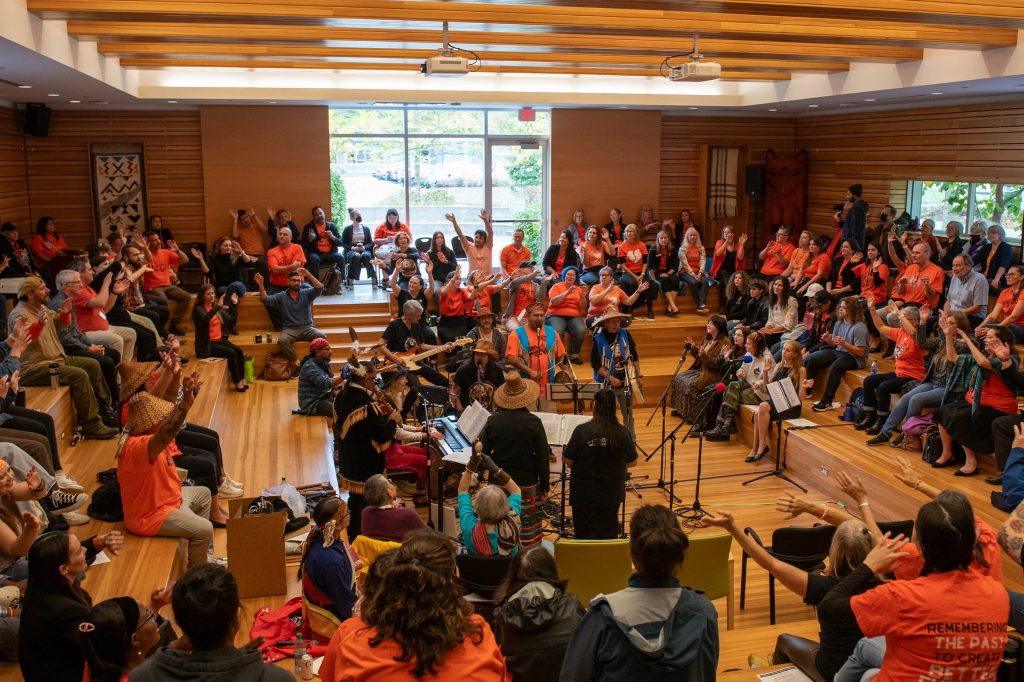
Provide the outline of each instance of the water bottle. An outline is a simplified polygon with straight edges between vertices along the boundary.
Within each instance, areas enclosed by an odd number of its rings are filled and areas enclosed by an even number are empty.
[[[280,495],[282,499],[288,506],[296,518],[305,515],[306,511],[306,507],[305,500],[295,487],[287,483],[285,477],[282,477],[280,486],[281,490]]]
[[[871,375],[877,375],[878,371],[878,365],[877,361],[873,361],[871,365],[870,370]]]
[[[294,650],[294,665],[296,675],[301,675],[302,671],[302,660],[306,653],[306,649],[301,632],[296,630]]]

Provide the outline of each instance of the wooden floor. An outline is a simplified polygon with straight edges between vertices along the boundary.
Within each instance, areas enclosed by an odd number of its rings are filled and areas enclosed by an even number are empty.
[[[206,384],[202,409],[208,409],[207,422],[221,434],[227,471],[245,484],[247,494],[257,494],[262,487],[277,484],[283,475],[292,483],[335,482],[327,420],[291,415],[296,402],[296,381],[276,383],[257,381],[247,393],[235,393],[226,379]],[[833,482],[838,470],[861,471],[876,495],[883,520],[908,517],[925,500],[901,487],[889,473],[894,449],[865,447],[861,433],[842,427],[791,433],[786,441],[790,473],[809,489],[808,498],[817,501],[842,499]],[[702,477],[699,500],[706,509],[730,509],[741,527],[750,526],[766,539],[776,527],[792,524],[809,525],[816,520],[806,516],[791,522],[772,507],[782,492],[798,492],[793,485],[773,476],[744,487],[743,482],[774,467],[769,457],[754,465],[742,462],[749,448],[749,426],[741,419],[741,433],[730,443],[704,443],[702,453]],[[736,609],[736,631],[725,632],[725,599],[716,602],[723,623],[720,672],[745,669],[747,656],[753,653],[769,659],[776,634],[786,631],[812,637],[817,633],[813,610],[784,588],[777,589],[776,626],[769,628],[767,574],[751,562],[746,609]],[[640,494],[626,493],[626,515],[643,503],[669,504],[668,488],[672,487],[677,498],[672,507],[695,502],[698,442],[683,440],[684,429],[678,433],[674,461],[674,485],[670,484],[672,461],[669,450],[647,459],[645,454],[632,472]],[[670,337],[671,352],[648,352],[639,344],[648,377],[656,366],[669,376],[678,358],[678,345],[685,330],[703,325],[705,318],[686,313],[679,318],[636,322],[636,336]],[[146,601],[150,590],[163,584],[167,572],[147,576],[145,566],[119,581],[116,557],[114,563],[89,570],[83,585],[97,600],[124,593],[122,585],[132,585],[131,596]],[[113,466],[114,441],[84,441],[65,457],[66,469],[91,490],[96,472]],[[316,305],[326,315],[371,316],[371,327],[380,323],[384,292],[357,286],[356,290]],[[937,475],[918,460],[921,474],[936,485],[957,485],[967,490],[982,517],[997,526],[1003,517],[983,502],[989,488],[978,478],[962,480]],[[653,452],[662,440],[661,411],[646,425],[659,392],[649,391],[648,402],[636,409],[637,441],[644,454]],[[291,565],[286,593],[276,597],[243,600],[243,627],[236,640],[245,643],[254,613],[265,606],[276,607],[299,592]],[[821,424],[836,423],[836,413],[814,414],[807,408],[804,415]],[[0,666],[0,682],[20,679],[16,666]],[[94,523],[73,529],[82,538],[110,526]],[[226,530],[215,530],[215,554],[225,555]],[[244,317],[243,334],[262,327],[262,318]],[[736,599],[739,593],[740,552],[734,543]],[[1019,568],[1005,571],[1010,585],[1022,582]],[[858,378],[852,375],[839,394],[843,401]],[[164,539],[130,538],[132,543],[165,543]],[[680,421],[669,414],[664,427],[670,432]],[[558,463],[552,465],[553,479],[560,468]],[[720,532],[701,528],[696,533]],[[665,479],[665,489],[655,484]]]

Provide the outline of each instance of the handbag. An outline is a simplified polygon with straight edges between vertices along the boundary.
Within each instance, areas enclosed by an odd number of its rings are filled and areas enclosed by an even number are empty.
[[[942,444],[938,425],[932,424],[924,429],[921,433],[921,437],[923,445],[922,450],[922,460],[929,464],[933,464],[942,454]],[[962,446],[954,440],[952,462],[955,464],[963,464],[966,460],[966,455]]]
[[[922,438],[920,432],[914,433],[909,433],[905,432],[901,435],[903,436],[898,446],[901,450],[912,452],[921,452],[923,448]]]
[[[268,381],[286,381],[292,378],[292,366],[290,361],[284,354],[277,351],[270,351],[267,356],[261,378]]]
[[[913,417],[905,421],[902,427],[902,432],[905,434],[919,434],[929,426],[934,425],[933,417],[933,413],[928,413],[930,414],[918,417]]]

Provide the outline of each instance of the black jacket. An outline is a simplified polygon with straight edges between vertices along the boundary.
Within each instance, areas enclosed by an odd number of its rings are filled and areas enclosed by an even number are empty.
[[[351,252],[355,245],[361,242],[364,247],[364,253],[372,253],[372,237],[370,229],[364,225],[360,225],[361,233],[359,236],[354,235],[354,227],[351,223],[343,229],[341,237],[341,243],[343,248],[346,253]]]
[[[21,277],[37,271],[35,262],[30,249],[23,240],[19,239],[17,243],[22,250],[23,256],[27,261],[27,266],[20,261],[15,254],[14,245],[9,242],[6,238],[0,236],[0,261],[5,257],[9,259],[7,268],[0,272],[0,277],[4,278]]]
[[[743,317],[743,325],[748,327],[752,330],[758,330],[765,326],[768,318],[769,308],[768,297],[766,293],[757,299],[749,298],[746,305],[746,311]]]
[[[728,320],[737,320],[744,321],[747,314],[748,303],[751,299],[749,295],[737,291],[737,295],[732,299],[726,299],[723,304],[722,309],[722,315]]]
[[[552,245],[546,250],[542,261],[542,265],[546,272],[549,267],[555,270],[556,260],[558,256],[559,245],[557,243]],[[566,249],[564,258],[563,267],[573,266],[579,269],[581,267],[578,253],[570,244]]]
[[[318,252],[317,245],[320,239],[320,235],[315,223],[311,221],[304,226],[301,237],[301,246],[307,255],[311,253]],[[339,247],[342,243],[342,236],[336,224],[330,221],[326,221],[325,226],[325,234],[331,242],[331,253],[336,253]]]
[[[287,682],[295,679],[293,674],[272,664],[264,663],[259,651],[226,647],[203,652],[183,652],[166,648],[160,650],[129,675],[129,682],[163,682],[186,681],[197,682],[207,680],[211,682]]]
[[[846,213],[842,223],[841,239],[845,240],[850,239],[855,240],[860,249],[865,249],[867,212],[869,208],[869,204],[864,199],[857,199]]]
[[[668,250],[666,261],[666,268],[660,269],[660,251],[656,245],[653,245],[648,252],[648,257],[647,261],[648,267],[648,273],[652,275],[652,279],[656,279],[655,275],[665,271],[672,271],[678,275],[680,263],[678,256],[678,250],[673,248]]]
[[[73,599],[70,595],[37,592],[27,596],[23,604],[18,636],[18,649],[21,672],[25,682],[53,682],[57,680],[83,680],[84,660],[77,638],[77,626],[86,619],[91,609],[89,595],[83,592],[83,600]]]
[[[335,429],[340,475],[354,483],[362,483],[375,474],[384,473],[385,467],[384,453],[390,445],[397,428],[396,422],[383,415],[366,390],[355,384],[348,384],[335,400],[336,422]]]
[[[537,485],[539,493],[545,493],[549,488],[549,447],[543,424],[537,416],[524,409],[499,409],[489,417],[480,435],[484,454],[488,455],[511,476],[514,481],[522,487]]]
[[[557,680],[562,666],[566,648],[573,631],[583,616],[584,610],[575,596],[570,595],[546,582],[537,581],[529,583],[512,595],[494,611],[494,632],[513,682],[540,682]]]
[[[221,319],[221,325],[222,339],[228,339],[231,324],[226,307],[214,304],[209,312],[201,303],[197,301],[192,309],[192,316],[195,329],[195,336],[194,345],[196,356],[200,358],[210,357],[210,345],[209,326],[213,315],[219,315]]]

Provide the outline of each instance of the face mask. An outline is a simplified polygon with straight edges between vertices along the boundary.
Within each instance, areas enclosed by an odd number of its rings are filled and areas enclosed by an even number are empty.
[[[886,222],[888,221],[889,217],[887,213],[883,212],[879,216],[881,221]]]
[[[973,234],[970,237],[970,241],[973,243],[978,243],[981,239],[981,235]]]

